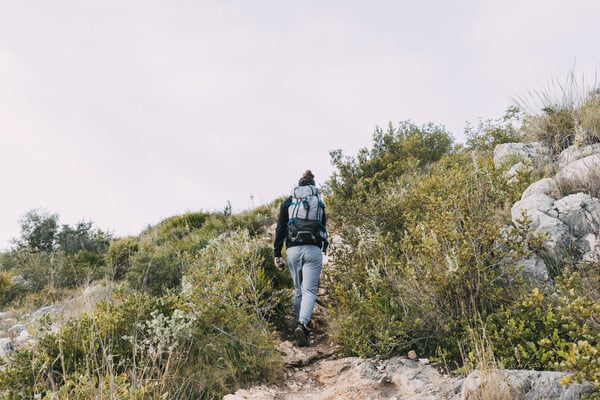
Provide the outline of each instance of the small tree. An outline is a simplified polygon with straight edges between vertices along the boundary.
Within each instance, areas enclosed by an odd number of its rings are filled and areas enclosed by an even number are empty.
[[[50,252],[55,250],[58,228],[58,214],[49,214],[46,210],[36,209],[27,212],[20,221],[21,229],[21,238],[16,241],[19,246],[28,248],[34,251],[41,251]]]

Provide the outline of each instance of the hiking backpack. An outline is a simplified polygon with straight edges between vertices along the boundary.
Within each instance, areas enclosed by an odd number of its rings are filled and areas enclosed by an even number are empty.
[[[314,186],[310,185],[295,187],[292,192],[292,201],[288,208],[288,214],[287,239],[290,244],[298,245],[309,244],[314,244],[319,245],[322,241],[324,244],[323,251],[326,251],[328,242],[327,237],[327,232],[323,223],[324,210],[325,206],[321,199],[320,191]]]

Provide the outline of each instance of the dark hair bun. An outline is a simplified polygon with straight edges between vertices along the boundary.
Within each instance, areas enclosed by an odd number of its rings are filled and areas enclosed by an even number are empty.
[[[313,174],[310,170],[306,170],[303,174],[301,178],[299,180],[299,186],[313,185],[314,187],[315,183]]]

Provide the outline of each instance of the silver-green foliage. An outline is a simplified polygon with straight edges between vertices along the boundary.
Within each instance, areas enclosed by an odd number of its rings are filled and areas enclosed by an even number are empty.
[[[184,289],[180,294],[170,290],[158,298],[138,291],[124,297],[117,293],[114,301],[103,303],[93,312],[71,320],[56,333],[50,333],[41,339],[37,347],[16,351],[0,373],[0,393],[17,398],[44,394],[50,398],[114,398],[129,399],[152,398],[203,399],[221,398],[227,393],[254,382],[272,381],[281,372],[281,362],[275,346],[275,328],[270,321],[289,309],[289,290],[277,286],[271,276],[276,273],[270,266],[271,245],[245,232],[232,232],[215,238],[191,260],[184,277]]]

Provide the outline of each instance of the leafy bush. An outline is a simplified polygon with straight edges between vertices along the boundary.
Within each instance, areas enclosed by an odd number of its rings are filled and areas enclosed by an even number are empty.
[[[174,216],[166,219],[153,228],[156,240],[156,244],[160,245],[166,242],[176,242],[189,234],[193,231],[200,229],[205,223],[210,216],[210,214],[202,212],[197,212],[193,213],[189,213],[178,216]]]
[[[117,375],[130,368],[134,361],[131,357],[131,344],[122,337],[127,335],[138,336],[137,323],[148,319],[152,310],[164,304],[147,296],[133,295],[120,303],[102,303],[93,314],[85,314],[81,318],[68,321],[57,334],[48,334],[40,340],[36,348],[23,348],[16,351],[8,360],[4,370],[0,372],[0,388],[14,395],[33,398],[33,394],[43,393],[64,385],[72,384],[80,377],[86,376],[96,382],[107,373]],[[165,311],[170,307],[161,307]]]
[[[452,359],[461,360],[458,342],[468,337],[468,328],[475,314],[487,315],[511,297],[510,291],[519,289],[511,285],[501,265],[506,254],[497,246],[501,229],[509,217],[501,212],[519,196],[518,190],[507,184],[488,158],[479,158],[469,153],[454,153],[423,169],[415,169],[380,185],[381,194],[369,198],[354,208],[345,210],[349,228],[343,231],[345,245],[334,252],[336,268],[331,279],[334,289],[334,336],[346,353],[363,355],[392,354],[415,348],[422,353],[432,355],[441,349]]]
[[[87,284],[91,281],[105,277],[105,254],[111,239],[110,234],[94,228],[92,222],[80,222],[73,227],[66,225],[60,226],[58,215],[41,210],[31,210],[20,220],[21,228],[21,237],[14,240],[14,248],[9,252],[2,254],[2,264],[4,268],[17,271],[25,281],[25,285],[19,285],[20,295],[39,293],[43,291],[51,295],[48,302],[58,290],[68,289]],[[24,300],[15,296],[12,300]]]
[[[247,230],[251,236],[255,236],[265,233],[266,228],[275,223],[277,219],[278,208],[283,199],[276,199],[276,200],[266,205],[260,206],[254,209],[237,214],[233,214],[231,217],[231,228],[234,230]]]
[[[220,304],[226,306],[231,306],[244,312],[255,315],[262,324],[272,321],[281,320],[290,305],[290,290],[291,284],[289,274],[275,270],[272,264],[272,247],[258,238],[252,238],[247,231],[234,231],[222,235],[212,240],[191,264],[184,278],[185,287],[197,304],[210,305]]]
[[[187,267],[187,261],[185,255],[174,245],[168,243],[160,246],[157,246],[151,243],[142,243],[138,252],[132,255],[130,268],[126,274],[126,279],[130,286],[138,290],[143,291],[158,296],[163,294],[169,289],[176,288],[180,286],[182,274]]]
[[[55,249],[56,241],[56,236],[58,232],[58,222],[59,218],[57,214],[50,214],[46,211],[42,210],[30,210],[20,219],[21,231],[21,237],[16,241],[20,247],[27,247],[34,251],[40,251],[49,252]]]
[[[467,138],[466,145],[467,149],[483,152],[491,152],[498,144],[517,142],[521,141],[521,134],[519,130],[520,126],[520,122],[523,117],[522,112],[518,107],[512,106],[507,109],[505,115],[501,118],[494,121],[490,120],[484,121],[480,121],[476,127],[468,125],[465,130],[465,137]]]
[[[49,333],[40,340],[36,348],[21,348],[10,356],[0,373],[0,392],[7,398],[31,398],[42,395],[52,398],[82,398],[129,399],[150,398],[215,399],[244,385],[259,381],[271,382],[281,369],[281,362],[268,324],[258,318],[254,307],[239,306],[244,303],[227,296],[212,303],[217,298],[201,294],[205,287],[193,287],[185,297],[168,294],[159,298],[140,293],[136,293],[101,304],[94,312],[69,321],[56,333]]]
[[[452,138],[443,128],[430,124],[419,127],[410,122],[406,121],[400,123],[397,129],[390,124],[387,131],[377,128],[373,136],[373,145],[371,149],[365,148],[360,149],[356,158],[344,157],[342,150],[331,151],[331,159],[337,170],[327,182],[324,189],[328,196],[327,201],[330,214],[336,216],[336,221],[342,224],[350,223],[354,224],[364,215],[350,216],[343,210],[356,209],[367,198],[381,192],[381,185],[399,178],[404,174],[437,160],[452,149]],[[366,220],[360,219],[359,224]]]
[[[16,299],[24,294],[24,289],[20,286],[12,283],[12,277],[10,273],[6,271],[0,271],[0,306],[5,306],[12,303]]]
[[[127,237],[112,241],[107,251],[107,263],[110,268],[112,280],[113,279],[119,280],[124,278],[126,274],[131,268],[133,256],[139,251],[139,239],[135,237]]]
[[[507,368],[542,369],[542,370],[555,369],[574,372],[571,376],[565,379],[564,383],[586,380],[592,382],[596,391],[600,393],[600,325],[597,320],[600,313],[600,304],[597,299],[584,289],[585,283],[580,274],[566,268],[562,277],[557,277],[556,293],[549,297],[536,289],[502,308],[488,318],[486,328],[494,344],[494,352],[500,365]]]
[[[84,285],[94,280],[103,278],[105,273],[104,267],[105,263],[104,254],[83,250],[74,254],[66,254],[61,251],[46,252],[32,251],[26,247],[15,252],[13,256],[19,272],[25,281],[24,289],[29,293],[36,293],[46,288],[50,290],[73,288]]]
[[[218,213],[192,213],[168,218],[154,227],[149,228],[141,234],[139,240],[131,239],[115,241],[109,250],[109,259],[117,277],[123,273],[132,287],[156,295],[162,295],[166,289],[176,288],[180,285],[182,276],[187,270],[193,261],[213,239],[226,232],[238,229],[244,230],[255,236],[264,233],[267,227],[276,221],[276,207],[274,203],[256,209],[235,215]]]

